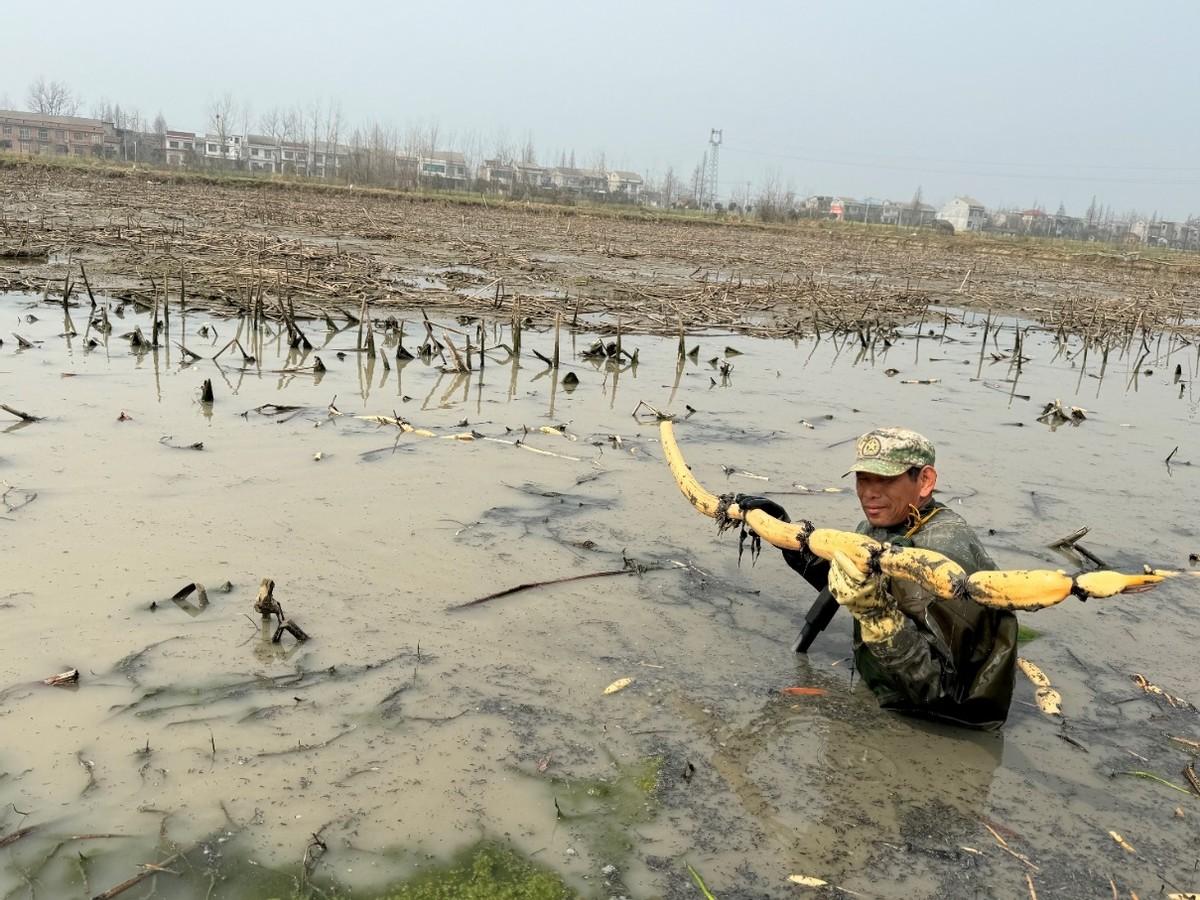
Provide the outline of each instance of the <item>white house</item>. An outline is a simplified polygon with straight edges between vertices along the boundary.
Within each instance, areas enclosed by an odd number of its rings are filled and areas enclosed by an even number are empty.
[[[945,221],[952,225],[956,233],[966,231],[978,231],[982,229],[987,219],[986,211],[982,203],[969,197],[959,196],[944,205],[938,213],[938,219]]]
[[[164,158],[166,165],[180,167],[188,164],[196,150],[197,137],[196,133],[167,130],[163,137]]]
[[[210,133],[205,135],[203,143],[203,155],[207,158],[233,160],[240,160],[243,139],[241,135],[229,134],[224,135],[224,140],[222,146],[222,135]]]
[[[333,178],[339,176],[349,163],[350,147],[339,143],[325,142],[317,142],[313,145],[312,162],[312,174],[319,178]]]
[[[575,193],[588,194],[606,194],[608,190],[608,178],[607,174],[594,169],[583,169],[567,167],[555,167],[551,173],[554,187],[563,190]]]
[[[422,155],[419,159],[419,170],[421,178],[440,178],[450,182],[465,184],[468,179],[468,169],[464,155],[454,151],[434,151],[427,155]]]
[[[309,146],[303,142],[291,141],[281,141],[279,145],[279,171],[285,174],[300,175],[308,175],[309,157]]]
[[[263,171],[273,173],[277,171],[279,163],[279,143],[275,138],[268,136],[251,134],[246,136],[245,151],[249,169],[253,171]]]
[[[551,188],[554,184],[552,172],[545,167],[532,164],[521,163],[515,166],[515,177],[517,181],[538,188]]]
[[[627,171],[612,170],[607,173],[608,179],[608,191],[610,195],[618,196],[633,200],[639,199],[644,185],[643,179],[638,173]]]

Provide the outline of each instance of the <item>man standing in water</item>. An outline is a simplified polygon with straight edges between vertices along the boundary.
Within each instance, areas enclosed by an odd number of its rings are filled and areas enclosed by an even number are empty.
[[[825,590],[854,616],[853,641],[855,665],[883,708],[978,728],[999,728],[1005,721],[1012,696],[1017,648],[1017,620],[1011,612],[986,608],[966,597],[942,601],[912,582],[864,575],[844,556],[828,562],[807,552],[783,550],[786,563],[819,590]],[[882,428],[866,433],[857,440],[857,458],[849,473],[855,473],[857,493],[865,518],[856,530],[880,542],[929,549],[949,557],[969,574],[997,568],[963,518],[932,497],[937,480],[934,446],[920,434],[906,429]],[[788,522],[786,511],[766,498],[738,497],[741,509],[760,509]]]

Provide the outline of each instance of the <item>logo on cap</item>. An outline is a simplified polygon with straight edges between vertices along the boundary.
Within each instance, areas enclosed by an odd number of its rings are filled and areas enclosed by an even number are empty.
[[[859,456],[865,458],[874,458],[880,455],[882,448],[880,440],[876,437],[872,435],[865,438],[862,442],[859,448]]]

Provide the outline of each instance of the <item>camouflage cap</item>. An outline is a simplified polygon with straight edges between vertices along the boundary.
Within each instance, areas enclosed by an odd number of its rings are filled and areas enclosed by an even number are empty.
[[[915,431],[898,428],[882,428],[873,430],[859,437],[856,444],[856,462],[846,474],[862,472],[891,477],[902,474],[912,467],[933,466],[935,461],[935,451],[931,442]]]

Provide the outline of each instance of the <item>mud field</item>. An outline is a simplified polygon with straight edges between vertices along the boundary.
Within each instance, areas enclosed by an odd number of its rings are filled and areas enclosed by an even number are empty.
[[[134,169],[72,169],[13,160],[0,161],[0,290],[61,293],[68,277],[84,292],[79,263],[86,267],[92,288],[118,298],[148,300],[167,287],[175,295],[182,279],[189,302],[228,314],[289,297],[301,315],[356,309],[361,300],[510,317],[590,316],[594,326],[611,334],[619,316],[626,330],[654,333],[709,327],[765,336],[786,336],[918,319],[937,306],[1010,312],[1111,345],[1139,332],[1195,332],[1200,324],[1200,262],[1195,255],[1160,251],[1127,251],[1106,246],[943,236],[928,232],[822,224],[775,227],[721,224],[641,213],[503,203],[467,197],[464,202],[342,187],[220,182]]]
[[[1188,578],[1140,595],[1062,605],[1023,617],[1024,649],[1064,695],[1064,718],[1043,716],[1021,676],[1009,723],[999,735],[943,729],[884,714],[851,673],[849,619],[841,615],[805,659],[788,650],[812,594],[769,548],[754,566],[681,498],[662,460],[653,420],[632,417],[640,402],[682,416],[676,432],[700,481],[717,491],[769,492],[795,515],[850,529],[860,516],[844,473],[856,434],[882,423],[919,427],[939,446],[940,495],[975,524],[1001,568],[1091,566],[1085,558],[1046,545],[1088,524],[1087,549],[1115,568],[1195,566],[1200,362],[1195,346],[1168,330],[1101,349],[1027,320],[931,306],[923,323],[789,339],[690,327],[682,360],[674,336],[624,335],[621,361],[587,358],[595,333],[563,327],[558,371],[552,370],[553,329],[526,323],[520,360],[511,359],[512,316],[474,321],[378,308],[366,336],[344,318],[235,320],[173,300],[159,337],[146,307],[76,291],[69,302],[35,293],[0,296],[0,401],[18,412],[0,412],[0,634],[0,897],[513,897],[760,898],[820,896],[987,898],[1149,896],[1196,889],[1200,802],[1184,771],[1200,750],[1197,585]],[[261,579],[311,640],[275,642],[253,607]],[[1045,402],[1086,408],[1083,420],[1038,422]],[[453,608],[512,586],[616,572],[537,588]],[[79,681],[50,687],[40,680],[75,669]],[[289,349],[291,328],[301,328],[313,349]],[[471,371],[452,368],[472,341]],[[421,357],[430,333],[447,349]],[[803,887],[793,874],[838,886]]]

